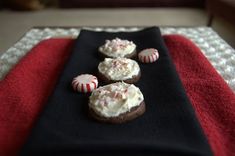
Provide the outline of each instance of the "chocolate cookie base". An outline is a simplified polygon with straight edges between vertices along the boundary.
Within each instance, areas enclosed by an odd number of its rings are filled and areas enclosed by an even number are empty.
[[[137,53],[136,48],[132,53],[125,55],[124,58],[136,59],[137,57]],[[107,58],[117,58],[115,57],[109,56],[99,51],[99,55],[102,59]]]
[[[109,78],[105,75],[98,71],[98,75],[97,73],[98,78],[104,82],[104,83],[108,84],[117,82],[124,81],[126,83],[132,84],[138,82],[141,76],[141,71],[139,71],[138,75],[136,75],[129,79],[123,80],[113,80]]]
[[[145,113],[146,108],[144,100],[143,102],[142,100],[141,104],[135,107],[131,108],[131,110],[129,112],[123,113],[116,117],[107,117],[101,116],[95,112],[92,108],[89,108],[89,112],[90,116],[97,120],[101,122],[116,124],[118,124],[130,121],[140,116]]]

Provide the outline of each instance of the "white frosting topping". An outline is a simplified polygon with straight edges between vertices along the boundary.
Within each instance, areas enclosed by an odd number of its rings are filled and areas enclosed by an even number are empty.
[[[110,84],[99,88],[94,90],[89,98],[89,105],[95,112],[101,116],[108,117],[116,117],[120,115],[121,114],[128,112],[134,107],[140,105],[144,98],[139,88],[132,84],[128,84],[123,82],[119,82],[111,84]]]
[[[140,68],[137,62],[133,60],[126,58],[119,58],[113,59],[109,58],[105,58],[105,60],[98,65],[98,68],[99,72],[106,76],[108,78],[112,80],[125,80],[130,79],[134,76],[136,76],[139,74],[140,70]]]
[[[136,45],[131,41],[126,40],[122,40],[118,38],[116,38],[112,40],[106,40],[105,44],[103,46],[99,47],[99,51],[104,54],[110,57],[116,58],[117,57],[125,57],[125,55],[130,54],[136,49]]]

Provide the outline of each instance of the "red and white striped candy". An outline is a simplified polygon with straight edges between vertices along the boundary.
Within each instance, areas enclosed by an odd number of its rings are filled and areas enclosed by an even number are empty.
[[[75,91],[82,92],[84,93],[91,92],[98,87],[98,81],[96,77],[92,75],[88,74],[84,74],[80,75],[74,78],[72,82],[72,86]]]
[[[139,61],[143,62],[144,63],[150,63],[154,62],[159,58],[159,54],[157,49],[151,48],[147,48],[149,49],[145,49],[141,51],[138,55]]]

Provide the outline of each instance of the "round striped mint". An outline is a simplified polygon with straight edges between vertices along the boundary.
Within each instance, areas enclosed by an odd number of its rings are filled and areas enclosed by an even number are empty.
[[[159,58],[159,54],[157,49],[151,48],[147,48],[149,49],[145,49],[141,51],[138,55],[139,62],[140,61],[144,63],[150,63],[154,62]]]
[[[88,74],[83,74],[79,75],[73,79],[72,84],[73,89],[76,91],[85,93],[90,92],[91,92],[98,87],[98,81],[96,77],[92,75]]]

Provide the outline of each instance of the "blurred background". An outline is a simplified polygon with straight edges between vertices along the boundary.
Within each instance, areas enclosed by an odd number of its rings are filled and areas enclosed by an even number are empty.
[[[168,26],[210,26],[225,40],[232,46],[235,47],[235,0],[0,0],[0,51],[5,51],[11,46],[26,32],[31,28],[35,26],[69,26],[73,27],[86,26]]]

